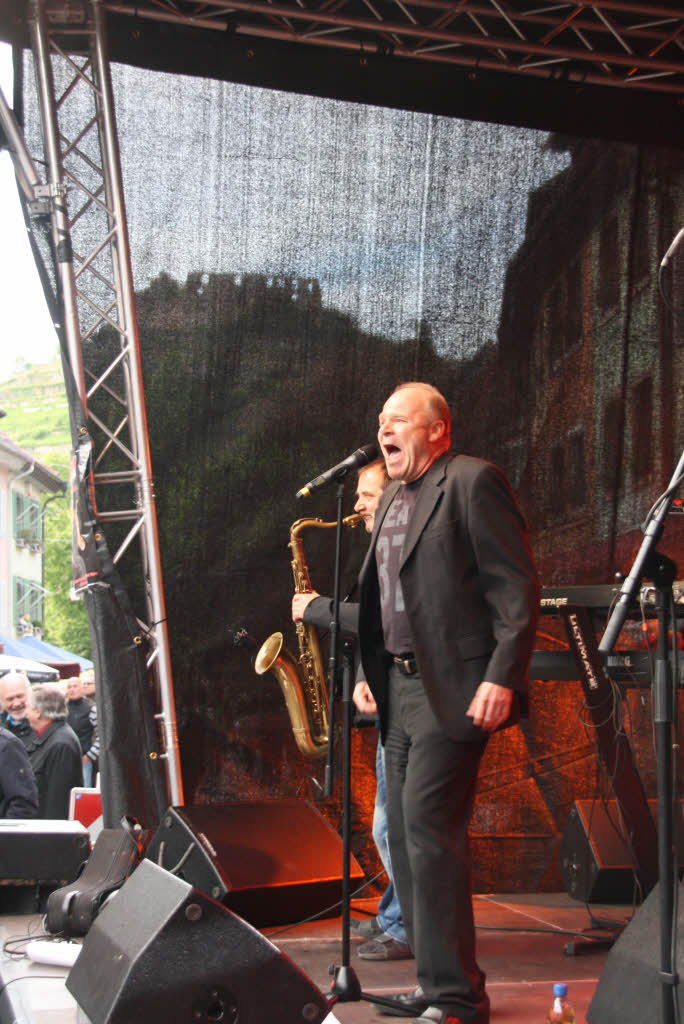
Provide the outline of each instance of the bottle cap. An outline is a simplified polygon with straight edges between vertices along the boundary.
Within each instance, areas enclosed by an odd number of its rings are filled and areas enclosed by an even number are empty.
[[[567,996],[567,984],[563,983],[554,984],[553,993],[554,991],[554,996],[561,997],[561,998]]]

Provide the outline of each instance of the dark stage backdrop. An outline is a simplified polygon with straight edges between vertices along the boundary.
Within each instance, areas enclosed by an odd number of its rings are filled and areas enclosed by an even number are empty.
[[[299,504],[294,493],[312,476],[373,437],[382,401],[399,381],[426,379],[442,388],[453,409],[455,450],[492,459],[505,467],[527,515],[543,584],[610,583],[615,569],[627,569],[640,543],[639,523],[669,479],[684,442],[682,391],[683,332],[656,292],[657,263],[684,219],[684,152],[550,136],[540,132],[357,105],[114,66],[113,76],[131,244],[186,799],[191,804],[300,795],[317,801],[321,767],[297,752],[276,678],[255,676],[252,651],[233,642],[241,629],[260,641],[279,628],[296,650],[289,612],[292,584],[287,543],[291,523],[301,515],[334,516],[333,490]],[[609,790],[598,776],[594,739],[583,718],[579,683],[532,683],[530,721],[493,739],[486,755],[473,826],[477,890],[561,888],[556,865],[559,838],[574,800]],[[370,838],[375,736],[371,728],[354,737],[354,850],[370,875],[379,867]],[[649,795],[655,793],[649,696],[631,693],[623,713]],[[313,584],[324,593],[332,586],[333,533],[310,530],[303,538]],[[347,539],[345,581],[350,586],[361,562],[366,538],[354,530]],[[682,558],[681,519],[669,518],[662,549]],[[664,278],[673,302],[684,306],[681,256]],[[558,623],[550,615],[542,620],[539,647],[564,646]],[[322,807],[333,824],[340,823],[339,795]],[[127,580],[132,603],[141,604],[138,579]],[[90,342],[106,350],[112,341],[104,334]],[[628,641],[640,643],[640,631],[630,626]]]

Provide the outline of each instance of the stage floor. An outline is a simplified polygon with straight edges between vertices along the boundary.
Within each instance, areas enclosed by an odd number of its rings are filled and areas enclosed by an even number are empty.
[[[480,967],[486,972],[492,1022],[519,1024],[542,1022],[551,1003],[554,982],[566,982],[578,1023],[584,1019],[607,954],[605,950],[595,948],[583,949],[568,957],[564,951],[566,945],[580,938],[567,932],[581,932],[590,926],[590,915],[586,907],[564,894],[477,895],[474,904]],[[296,926],[286,932],[271,928],[263,931],[325,992],[329,987],[328,967],[332,963],[339,964],[341,953],[341,919]],[[361,960],[355,953],[362,940],[354,937],[351,941],[350,963],[365,994],[387,995],[412,989],[416,984],[413,960],[380,963]],[[390,1018],[377,1014],[371,1002],[336,1003],[332,1012],[341,1024],[388,1024]],[[632,907],[591,905],[593,918],[626,922],[632,913]],[[354,901],[352,913],[361,917],[357,910],[375,911],[376,901]]]
[[[606,951],[592,948],[569,956],[564,953],[565,945],[591,924],[587,908],[564,894],[517,894],[513,895],[478,895],[475,899],[475,917],[478,930],[479,961],[486,974],[492,1009],[491,1020],[497,1024],[542,1022],[551,1001],[553,982],[566,981],[578,1022],[583,1021],[606,957]],[[74,1024],[83,1018],[63,984],[67,970],[22,960],[11,960],[2,953],[0,974],[4,988],[0,986],[0,1024],[14,1020],[22,1024]],[[341,917],[322,921],[261,930],[326,994],[330,989],[329,966],[341,962]],[[352,937],[350,963],[365,994],[389,995],[415,987],[414,961],[370,962],[361,960],[355,953],[362,940]],[[390,1019],[378,1014],[370,1001],[337,1003],[331,1012],[340,1024],[385,1024]],[[40,932],[40,917],[0,917],[0,934],[2,939]],[[591,905],[593,917],[625,922],[631,914],[631,907]],[[352,912],[356,917],[374,913],[376,900],[353,900]]]

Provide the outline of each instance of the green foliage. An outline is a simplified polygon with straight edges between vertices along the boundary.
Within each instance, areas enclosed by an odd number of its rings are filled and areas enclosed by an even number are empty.
[[[45,604],[45,639],[76,654],[91,658],[91,648],[87,612],[83,600],[72,600],[70,596],[71,584],[71,521],[69,504],[66,498],[59,498],[47,507],[45,522],[46,533],[45,568],[45,581],[48,594]]]
[[[31,452],[43,463],[59,474],[64,481],[68,479],[70,455],[70,433],[68,408],[60,360],[42,365],[25,365],[14,379],[1,384],[1,397],[6,416],[2,422],[2,428],[12,441]],[[70,597],[71,579],[71,528],[68,496],[54,498],[45,507],[45,544],[44,567],[46,591],[44,630],[45,639],[74,653],[90,657],[90,638],[86,608],[82,600],[72,601]]]

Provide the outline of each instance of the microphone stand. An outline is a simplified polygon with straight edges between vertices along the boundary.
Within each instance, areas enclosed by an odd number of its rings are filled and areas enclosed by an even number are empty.
[[[679,980],[673,962],[673,951],[676,923],[674,919],[675,899],[675,868],[673,858],[673,789],[672,766],[673,738],[676,734],[676,717],[679,702],[674,699],[672,669],[668,652],[668,627],[671,623],[674,638],[676,634],[676,617],[669,618],[673,603],[672,587],[677,571],[675,563],[657,551],[656,546],[663,532],[663,523],[672,501],[673,494],[684,474],[684,451],[670,483],[644,526],[644,538],[629,575],[622,586],[620,598],[608,622],[599,646],[600,652],[607,654],[611,651],[627,615],[628,607],[643,577],[651,578],[655,584],[658,631],[654,681],[653,715],[657,742],[658,840],[660,931],[661,1024],[675,1024],[675,990]]]
[[[342,698],[343,717],[342,768],[343,787],[342,810],[343,865],[342,874],[342,957],[340,966],[332,964],[328,970],[333,979],[328,999],[330,1008],[337,1002],[357,1002],[363,1000],[394,1009],[403,1010],[400,1004],[388,997],[368,994],[362,991],[356,972],[350,964],[350,868],[351,846],[351,739],[353,716],[354,654],[354,641],[346,636],[343,647]],[[330,631],[329,679],[330,683],[328,752],[325,769],[325,797],[331,797],[333,787],[333,712],[337,667],[337,640],[339,629],[343,504],[345,471],[337,477],[337,519],[332,616]]]
[[[342,699],[343,730],[342,743],[342,829],[343,849],[342,880],[342,964],[338,967],[331,967],[333,981],[329,998],[331,1007],[336,1001],[345,1002],[357,1001],[362,998],[361,989],[356,973],[350,965],[350,867],[351,845],[351,734],[352,710],[353,642],[346,637],[343,648]],[[325,797],[331,797],[333,786],[334,699],[337,675],[337,657],[341,579],[344,481],[339,478],[336,491],[337,517],[332,614],[330,630],[329,678],[330,682],[328,752],[325,769]]]

